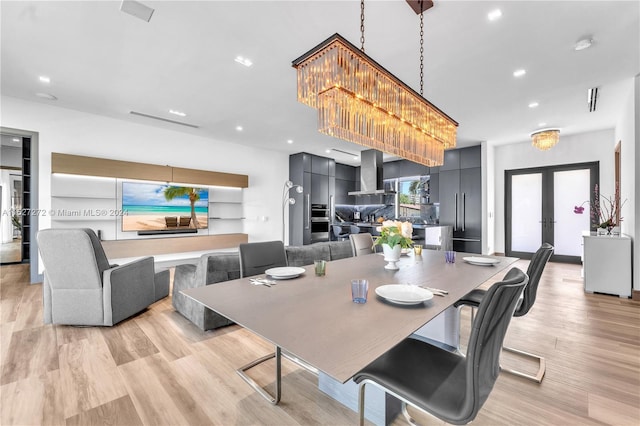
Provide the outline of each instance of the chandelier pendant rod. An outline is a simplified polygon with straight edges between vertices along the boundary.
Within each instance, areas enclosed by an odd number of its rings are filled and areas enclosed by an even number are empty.
[[[360,25],[361,37],[360,39],[361,43],[361,47],[360,49],[364,54],[365,50],[365,46],[364,48],[365,40],[365,36],[364,34],[365,28],[364,24],[365,16],[364,14],[365,8],[364,0],[361,0],[361,6]]]
[[[420,95],[424,97],[423,85],[424,69],[424,17],[423,13],[420,13]]]

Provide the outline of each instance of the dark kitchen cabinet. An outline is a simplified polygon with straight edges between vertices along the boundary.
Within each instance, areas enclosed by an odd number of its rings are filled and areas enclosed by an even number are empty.
[[[355,167],[342,164],[335,164],[335,205],[352,205],[356,204],[356,197],[352,195],[348,195],[349,192],[357,191],[357,181],[359,178],[357,175],[357,168]]]
[[[445,162],[440,168],[438,179],[440,211],[440,225],[448,225],[453,227],[453,238],[454,250],[475,253],[481,253],[482,216],[481,157],[480,146],[455,150],[445,151]]]
[[[452,150],[446,150],[444,153],[444,163],[440,167],[440,172],[448,170],[460,170],[460,149],[454,149]]]
[[[446,225],[453,226],[455,231],[457,230],[458,216],[458,210],[460,191],[460,174],[459,170],[441,170],[439,174],[439,191],[440,213],[440,225]]]
[[[431,173],[429,179],[429,199],[428,201],[430,204],[439,203],[439,173]]]
[[[481,169],[479,168],[460,169],[460,188],[461,198],[460,213],[460,225],[461,231],[470,236],[481,236],[482,231],[481,216]]]
[[[356,203],[356,197],[352,195],[348,195],[349,191],[350,192],[356,191],[356,182],[352,180],[347,180],[335,178],[335,204],[340,205],[352,205]]]
[[[335,160],[306,153],[298,153],[290,156],[289,163],[289,178],[294,184],[303,186],[303,192],[300,194],[294,191],[289,191],[289,196],[295,199],[295,204],[289,206],[289,245],[304,245],[319,241],[329,240],[328,225],[325,238],[318,230],[318,223],[313,226],[312,222],[321,222],[318,218],[312,218],[312,210],[321,211],[323,208],[332,215],[335,199],[336,184],[335,173],[336,169]],[[328,216],[329,221],[332,216]]]
[[[311,155],[311,173],[319,175],[329,176],[329,163],[334,162],[333,170],[335,176],[335,161],[328,158]]]
[[[329,177],[326,175],[322,175],[311,173],[311,192],[310,192],[312,204],[320,204],[329,205]]]
[[[430,168],[421,164],[416,163],[409,160],[397,160],[384,163],[383,175],[383,179],[390,179],[414,176],[430,175]]]

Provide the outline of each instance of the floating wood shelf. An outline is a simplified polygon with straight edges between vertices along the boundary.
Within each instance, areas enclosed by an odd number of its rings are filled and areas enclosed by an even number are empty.
[[[136,257],[143,255],[148,256],[196,251],[223,249],[224,248],[234,248],[239,246],[239,244],[248,242],[248,234],[236,233],[238,234],[224,234],[169,238],[157,238],[135,239],[102,241],[103,247],[108,258],[113,259]]]
[[[82,156],[52,152],[51,169],[52,173],[59,173],[128,179],[149,180],[164,182],[170,182],[243,188],[248,187],[248,176],[246,175],[174,167],[166,165],[159,165]]]

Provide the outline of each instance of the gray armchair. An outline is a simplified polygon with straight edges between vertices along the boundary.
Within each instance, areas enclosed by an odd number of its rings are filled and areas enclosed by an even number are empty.
[[[109,264],[99,239],[91,229],[46,229],[39,232],[37,237],[40,254],[44,265],[43,300],[44,304],[43,319],[45,323],[74,325],[111,326],[143,310],[153,303],[167,296],[169,292],[169,270],[154,273],[154,258],[148,257],[120,266]]]
[[[231,321],[181,293],[181,291],[190,288],[195,288],[230,280],[240,278],[240,268],[239,257],[237,253],[209,253],[201,256],[197,264],[187,264],[177,265],[175,269],[172,298],[172,304],[177,311],[196,325],[203,331],[213,329],[232,324]]]

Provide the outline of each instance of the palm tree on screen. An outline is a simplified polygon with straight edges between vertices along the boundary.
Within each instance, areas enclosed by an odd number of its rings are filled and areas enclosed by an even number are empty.
[[[164,195],[166,200],[169,201],[173,200],[174,198],[188,196],[190,202],[191,212],[191,218],[190,227],[198,228],[199,226],[196,215],[195,210],[195,203],[200,199],[200,195],[197,189],[188,187],[168,186],[164,189]]]

